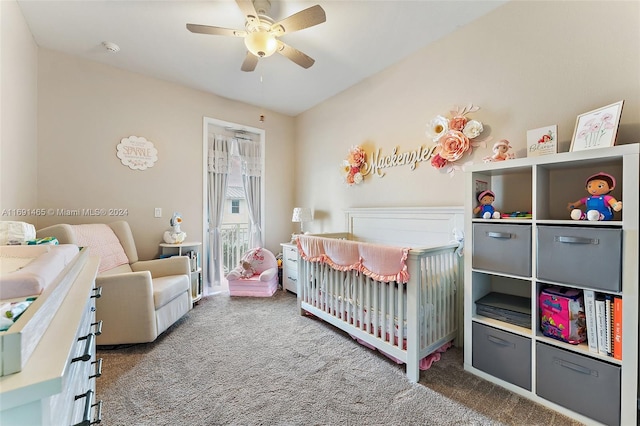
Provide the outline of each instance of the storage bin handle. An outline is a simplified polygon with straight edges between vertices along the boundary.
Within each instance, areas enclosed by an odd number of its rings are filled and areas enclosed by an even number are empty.
[[[511,239],[512,235],[511,233],[497,232],[487,232],[487,236],[493,238]]]
[[[555,236],[554,241],[562,243],[573,244],[592,244],[596,245],[599,244],[599,239],[594,239],[581,237],[565,236]]]
[[[487,338],[490,342],[495,343],[502,346],[509,347],[514,347],[516,346],[512,343],[494,336],[488,335]]]
[[[565,368],[575,371],[579,373],[593,376],[598,378],[598,373],[597,371],[568,361],[557,358],[554,358],[554,364],[558,365]]]

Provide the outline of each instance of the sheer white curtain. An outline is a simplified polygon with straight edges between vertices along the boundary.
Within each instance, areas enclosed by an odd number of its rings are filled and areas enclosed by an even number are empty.
[[[209,231],[209,241],[208,274],[211,286],[221,286],[222,257],[220,236],[227,188],[230,169],[231,139],[221,135],[215,135],[213,140],[209,139],[208,144],[208,171],[207,175]]]
[[[251,225],[251,231],[249,241],[249,247],[263,247],[263,241],[261,225],[262,221],[261,202],[261,188],[262,164],[261,143],[256,141],[237,139],[238,148],[241,159],[242,179]]]

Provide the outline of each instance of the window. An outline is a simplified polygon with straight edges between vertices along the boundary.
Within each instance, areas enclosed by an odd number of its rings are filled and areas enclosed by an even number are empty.
[[[231,212],[232,214],[236,214],[240,213],[240,200],[234,199],[236,200],[231,200]]]

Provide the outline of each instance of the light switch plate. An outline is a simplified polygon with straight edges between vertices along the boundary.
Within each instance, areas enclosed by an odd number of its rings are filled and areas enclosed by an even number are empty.
[[[154,217],[157,218],[161,218],[162,216],[162,208],[155,208],[154,211]]]

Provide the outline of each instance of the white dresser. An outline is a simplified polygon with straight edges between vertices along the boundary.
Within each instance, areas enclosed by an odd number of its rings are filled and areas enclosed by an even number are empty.
[[[283,274],[282,283],[283,289],[297,294],[298,266],[298,250],[295,243],[282,243],[283,257]]]
[[[95,298],[99,297],[100,291],[94,287],[99,262],[98,258],[86,256],[81,269],[34,350],[20,371],[0,378],[0,425],[40,425],[47,426],[88,425],[99,420],[100,416],[101,402],[97,402],[95,397],[96,379],[100,375],[101,361],[96,359],[95,335],[100,333],[101,325],[95,323]]]

